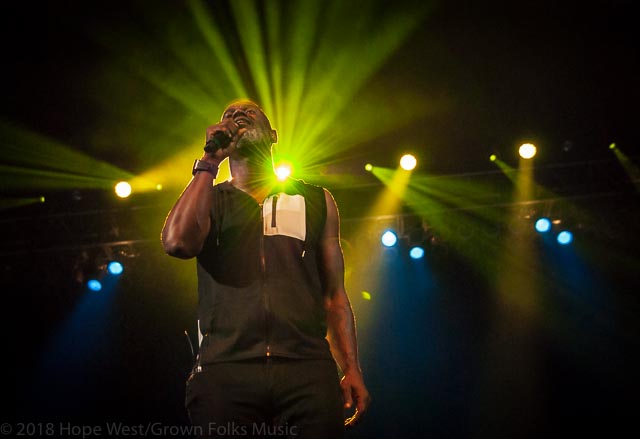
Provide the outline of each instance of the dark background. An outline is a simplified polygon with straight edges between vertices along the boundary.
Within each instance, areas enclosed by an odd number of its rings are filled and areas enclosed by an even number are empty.
[[[412,93],[419,99],[448,102],[444,108],[356,148],[363,159],[393,167],[399,153],[391,145],[428,143],[419,172],[463,176],[473,182],[497,177],[487,155],[497,151],[507,162],[516,163],[515,147],[523,139],[534,139],[539,146],[537,181],[571,204],[578,237],[570,250],[550,246],[541,238],[534,242],[541,282],[536,318],[523,323],[503,309],[495,283],[445,241],[418,264],[358,236],[362,213],[383,188],[373,179],[361,188],[330,186],[341,209],[347,262],[354,261],[347,284],[358,321],[362,368],[375,402],[365,422],[349,437],[531,437],[598,433],[612,435],[619,427],[633,427],[637,381],[638,200],[635,186],[607,147],[613,141],[637,164],[638,32],[630,1],[562,2],[452,2],[435,3],[422,25],[389,58],[365,86],[394,95]],[[192,361],[185,330],[195,344],[195,263],[174,260],[162,254],[158,237],[165,216],[179,192],[140,195],[118,203],[107,191],[79,189],[46,191],[46,204],[1,210],[4,362],[12,366],[5,374],[5,422],[69,422],[75,425],[102,425],[106,422],[188,425],[183,403],[184,382]],[[135,173],[154,160],[133,145],[110,144],[108,135],[96,141],[94,131],[125,137],[92,99],[105,54],[86,34],[93,26],[132,28],[147,7],[169,17],[180,5],[63,3],[4,7],[2,118]],[[88,294],[77,279],[104,255],[98,243],[127,241],[125,273],[108,293],[98,296]],[[3,197],[30,196],[36,193],[4,184]],[[518,205],[482,206],[506,219]],[[355,252],[379,257],[384,268],[358,259]],[[361,299],[363,290],[375,292],[371,301]]]

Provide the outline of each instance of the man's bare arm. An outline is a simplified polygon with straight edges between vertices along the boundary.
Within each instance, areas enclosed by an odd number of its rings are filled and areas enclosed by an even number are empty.
[[[325,190],[325,198],[327,206],[327,219],[321,242],[323,273],[326,287],[325,296],[325,309],[327,313],[328,333],[327,337],[332,353],[344,375],[340,384],[343,392],[345,407],[351,407],[355,401],[356,409],[354,415],[345,421],[345,425],[352,426],[359,422],[362,416],[367,409],[371,399],[364,383],[358,359],[355,320],[344,284],[344,261],[339,239],[339,218],[335,201],[329,192]]]
[[[195,174],[168,215],[161,234],[161,240],[166,254],[180,258],[187,259],[197,256],[200,252],[209,233],[211,225],[210,214],[213,201],[211,195],[214,175],[205,171],[200,171]],[[213,165],[217,168],[223,159],[229,156],[236,146],[238,140],[247,129],[236,126],[232,119],[226,119],[207,128],[206,137],[208,139],[218,132],[225,132],[233,139],[226,148],[217,150],[212,153],[205,153],[201,159]]]
[[[209,232],[211,223],[210,212],[212,205],[212,199],[211,194],[214,176],[208,172],[201,171],[196,173],[179,198],[167,217],[161,235],[163,247],[167,254],[180,258],[187,259],[196,256],[200,251]]]

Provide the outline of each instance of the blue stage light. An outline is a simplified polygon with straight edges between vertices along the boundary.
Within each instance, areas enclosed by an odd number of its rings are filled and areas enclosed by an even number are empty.
[[[115,275],[120,275],[123,271],[123,266],[120,262],[116,261],[113,261],[108,264],[107,269],[110,274]]]
[[[535,225],[535,229],[539,232],[543,233],[549,231],[551,228],[551,221],[547,218],[541,218],[536,221]]]
[[[562,245],[567,245],[572,242],[573,238],[573,237],[572,233],[566,230],[562,230],[557,236],[557,242]]]
[[[420,259],[424,256],[425,252],[423,248],[419,246],[416,246],[412,247],[409,253],[411,258],[414,259]]]
[[[87,288],[88,286],[89,290],[94,291],[96,292],[101,290],[102,289],[102,285],[100,281],[95,279],[92,279],[87,282]]]
[[[381,240],[382,244],[386,247],[390,247],[395,246],[398,240],[397,236],[395,232],[391,230],[386,230],[382,235]]]

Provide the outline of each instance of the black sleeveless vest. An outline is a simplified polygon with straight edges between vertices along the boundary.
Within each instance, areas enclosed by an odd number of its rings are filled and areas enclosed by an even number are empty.
[[[319,240],[326,222],[326,202],[323,188],[290,178],[286,183],[273,190],[261,206],[250,196],[227,182],[214,186],[212,192],[211,231],[197,260],[199,302],[198,307],[198,319],[203,338],[199,353],[199,364],[238,360],[266,356],[276,356],[304,359],[332,359],[326,336],[327,327],[320,263]]]

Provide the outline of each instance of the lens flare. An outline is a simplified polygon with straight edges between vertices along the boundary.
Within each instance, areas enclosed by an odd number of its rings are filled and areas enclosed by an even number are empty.
[[[292,165],[289,163],[285,162],[281,162],[276,166],[275,171],[276,176],[279,182],[280,181],[285,181],[292,173]]]

